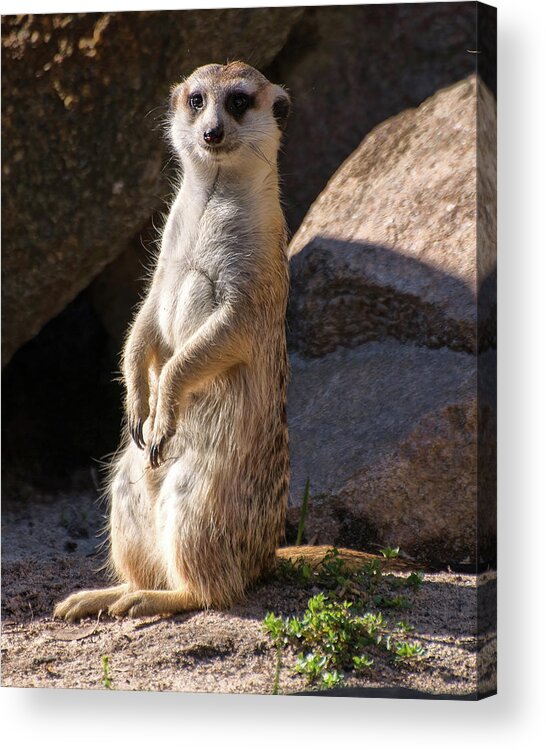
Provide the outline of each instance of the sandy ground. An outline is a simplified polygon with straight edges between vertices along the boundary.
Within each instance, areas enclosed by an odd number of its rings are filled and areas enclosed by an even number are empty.
[[[106,580],[100,569],[103,558],[97,533],[105,521],[93,493],[79,494],[75,503],[74,496],[43,497],[37,501],[16,504],[4,501],[2,516],[2,686],[104,689],[101,656],[108,656],[110,677],[113,689],[162,691],[272,693],[275,678],[276,652],[262,629],[262,620],[268,611],[286,615],[301,613],[314,592],[271,580],[250,591],[246,602],[225,612],[207,611],[175,616],[116,621],[105,617],[73,625],[51,620],[53,604],[75,589],[105,586]],[[495,623],[478,614],[478,602],[492,604],[495,596],[495,578],[492,572],[479,576],[446,572],[425,573],[425,583],[415,596],[412,610],[402,615],[416,627],[410,637],[426,647],[426,656],[411,668],[392,665],[388,658],[377,660],[367,675],[346,677],[346,688],[374,695],[373,689],[390,688],[395,695],[412,696],[408,689],[421,691],[429,696],[476,697],[478,673],[480,677],[480,694],[494,690]],[[293,660],[287,652],[282,657],[278,693],[297,693],[310,690],[303,679],[292,671]],[[478,623],[482,634],[478,642]]]

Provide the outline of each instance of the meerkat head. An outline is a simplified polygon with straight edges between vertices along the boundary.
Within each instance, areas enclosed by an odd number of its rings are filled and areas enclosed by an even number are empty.
[[[225,164],[247,162],[252,163],[257,159],[273,164],[276,160],[280,139],[289,114],[290,100],[286,91],[280,86],[271,83],[256,69],[241,62],[234,62],[226,65],[211,64],[199,68],[173,89],[171,96],[170,138],[182,161],[189,159],[203,163]]]

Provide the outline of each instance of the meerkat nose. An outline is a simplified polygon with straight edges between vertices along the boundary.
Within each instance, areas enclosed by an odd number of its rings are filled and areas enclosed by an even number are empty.
[[[208,130],[204,132],[203,137],[206,143],[215,145],[220,144],[223,139],[224,135],[224,130],[222,125],[219,125],[214,128]]]

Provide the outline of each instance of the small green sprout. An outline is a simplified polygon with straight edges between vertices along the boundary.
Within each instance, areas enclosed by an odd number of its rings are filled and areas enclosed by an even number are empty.
[[[302,542],[305,522],[308,506],[309,496],[310,482],[308,477],[305,486],[300,515],[296,539],[296,546],[300,546]]]
[[[413,643],[407,642],[399,642],[395,644],[395,660],[397,663],[410,661],[425,655],[425,650],[421,644],[414,642]]]
[[[353,656],[353,666],[356,672],[364,671],[370,668],[373,664],[373,659],[364,654],[357,656]]]
[[[327,689],[331,689],[339,686],[343,684],[344,679],[344,675],[336,670],[326,671],[322,673],[322,686]]]
[[[277,654],[274,679],[273,691],[273,695],[277,695],[279,691],[280,672],[281,668],[282,653],[282,649],[280,645],[278,645],[276,650]]]
[[[109,658],[106,654],[101,656],[101,661],[103,672],[103,676],[101,680],[101,684],[105,687],[104,688],[109,690],[113,689],[112,681],[109,675]]]
[[[418,571],[416,572],[412,572],[405,580],[406,584],[412,587],[417,590],[421,587],[424,581],[424,577],[422,572]]]
[[[392,559],[398,557],[400,549],[399,547],[392,548],[389,546],[384,547],[380,549],[380,553],[387,559]]]

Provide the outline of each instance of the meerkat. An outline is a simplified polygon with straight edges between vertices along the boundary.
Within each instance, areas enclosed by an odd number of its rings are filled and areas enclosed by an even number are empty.
[[[150,287],[129,331],[121,361],[126,394],[127,429],[122,448],[111,471],[109,533],[111,571],[118,583],[109,588],[76,592],[56,606],[54,616],[72,621],[104,611],[114,616],[149,616],[211,607],[224,609],[244,597],[246,589],[274,566],[276,550],[283,536],[289,484],[289,462],[286,402],[288,371],[285,326],[288,286],[287,232],[279,197],[278,150],[291,103],[286,91],[243,62],[202,66],[172,90],[168,134],[181,163],[181,183],[166,222]]]

